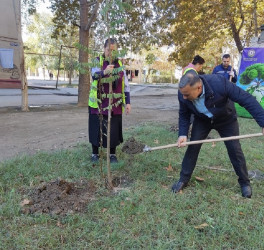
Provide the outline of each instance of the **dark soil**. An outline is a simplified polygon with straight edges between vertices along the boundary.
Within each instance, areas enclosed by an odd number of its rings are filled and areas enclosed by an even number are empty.
[[[122,148],[122,151],[128,154],[133,154],[142,153],[145,146],[145,145],[140,142],[136,141],[134,137],[130,137],[127,141],[126,140]]]
[[[59,179],[47,183],[45,182],[39,186],[28,191],[23,195],[28,197],[21,202],[22,210],[23,214],[33,214],[37,213],[41,214],[60,215],[64,215],[76,213],[83,213],[87,211],[87,204],[92,201],[96,199],[96,193],[97,189],[94,182],[83,179],[77,182],[69,182],[63,179]],[[112,181],[114,188],[125,188],[130,186],[133,181],[127,176],[122,176],[118,177],[113,177]],[[114,192],[106,192],[105,195],[112,195]]]
[[[90,181],[85,180],[81,180],[78,182],[72,183],[62,179],[58,179],[47,183],[43,183],[39,186],[29,191],[29,199],[25,199],[22,203],[23,208],[22,212],[26,214],[43,213],[55,215],[62,215],[69,214],[77,212],[84,212],[86,209],[86,205],[91,201],[95,199],[95,195],[96,189],[95,185]]]

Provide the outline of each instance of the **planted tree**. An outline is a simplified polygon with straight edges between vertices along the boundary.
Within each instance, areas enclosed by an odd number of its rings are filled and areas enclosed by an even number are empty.
[[[111,127],[112,111],[113,107],[120,107],[123,103],[123,81],[120,82],[120,77],[123,77],[123,72],[124,68],[119,58],[125,56],[125,50],[117,50],[117,45],[113,37],[117,36],[117,31],[119,26],[123,21],[123,13],[130,6],[120,0],[108,0],[110,1],[105,1],[101,9],[102,22],[103,22],[106,28],[105,36],[105,40],[107,40],[104,57],[99,53],[88,48],[80,44],[78,46],[79,48],[89,54],[89,57],[92,58],[91,62],[79,64],[79,69],[82,74],[86,72],[88,67],[93,68],[93,72],[104,71],[103,77],[95,74],[94,80],[92,84],[89,99],[89,104],[93,113],[97,109],[99,117],[100,129],[100,156],[102,156],[103,139],[107,139],[107,186],[109,189],[113,189],[110,161],[110,153]],[[102,157],[100,157],[100,164],[101,172],[103,175],[102,166]],[[117,89],[118,85],[118,91],[113,92],[113,83]],[[109,66],[105,68],[105,61],[109,62]],[[107,113],[107,118],[104,117]]]

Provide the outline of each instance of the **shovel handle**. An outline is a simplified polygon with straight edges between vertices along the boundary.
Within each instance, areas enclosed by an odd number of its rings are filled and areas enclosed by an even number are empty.
[[[232,82],[232,76],[230,76],[229,79],[230,82]],[[233,70],[233,65],[231,68],[231,73]]]
[[[221,141],[225,141],[241,139],[255,137],[263,136],[263,134],[261,133],[257,133],[255,134],[251,134],[235,136],[212,139],[209,139],[193,141],[186,142],[185,145],[191,145],[205,143],[217,142]],[[149,148],[149,152],[150,151],[156,150],[169,148],[173,147],[177,147],[178,144],[167,144],[169,145],[155,147],[151,148]]]

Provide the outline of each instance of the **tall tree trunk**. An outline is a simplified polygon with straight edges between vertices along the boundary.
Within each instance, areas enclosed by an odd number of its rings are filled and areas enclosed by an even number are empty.
[[[86,26],[88,22],[88,7],[87,0],[80,0],[80,25],[79,38],[80,44],[88,48],[89,42],[89,30],[86,30]],[[79,73],[79,77],[78,98],[78,106],[83,107],[83,106],[87,106],[89,90],[90,80],[88,73],[84,74]],[[88,53],[81,49],[79,51],[79,62],[82,63],[87,63],[88,61]]]
[[[243,46],[239,36],[241,30],[244,24],[244,14],[242,8],[242,4],[241,0],[238,0],[239,5],[239,9],[241,18],[241,21],[239,27],[237,28],[232,14],[229,8],[228,9],[229,4],[227,0],[224,0],[222,4],[223,4],[223,9],[224,13],[227,17],[232,33],[234,40],[236,44],[237,50],[238,48],[239,53],[241,53],[243,49]]]
[[[235,40],[236,46],[240,54],[242,52],[243,48],[243,46],[239,36],[239,33],[234,30],[236,29],[233,29],[234,25],[234,24],[235,23],[231,24],[232,31],[234,40]]]

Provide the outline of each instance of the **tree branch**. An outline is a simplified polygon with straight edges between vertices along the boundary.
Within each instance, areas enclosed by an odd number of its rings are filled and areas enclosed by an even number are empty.
[[[88,1],[90,0],[87,0],[87,6],[90,7],[96,4],[97,2],[98,1],[90,2]]]
[[[240,12],[241,14],[241,22],[239,27],[237,31],[239,35],[241,28],[242,30],[242,28],[244,24],[244,18],[245,20],[244,14],[242,9],[242,5],[241,0],[238,0]]]
[[[73,26],[76,26],[80,28],[81,26],[74,21],[72,23]]]
[[[95,8],[94,6],[93,12],[90,18],[90,19],[87,24],[85,28],[85,30],[89,30],[91,27],[92,23],[93,23],[97,16],[97,12],[99,7],[99,5],[102,1],[103,0],[98,0],[96,3]]]

